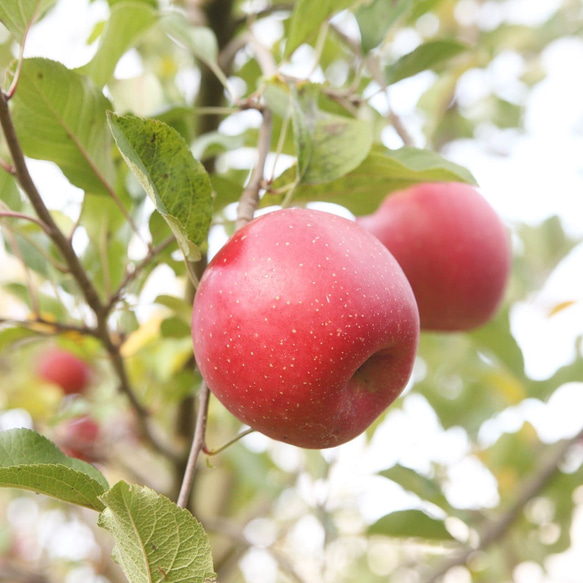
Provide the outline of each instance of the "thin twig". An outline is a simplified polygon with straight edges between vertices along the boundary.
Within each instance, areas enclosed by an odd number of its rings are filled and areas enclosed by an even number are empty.
[[[124,279],[113,294],[110,297],[107,303],[104,307],[104,309],[108,314],[121,299],[130,283],[134,281],[151,262],[153,258],[164,250],[170,245],[175,242],[175,237],[172,235],[155,247],[150,247],[145,257],[136,265],[134,267],[132,271],[128,271]]]
[[[470,548],[465,548],[445,559],[422,583],[436,583],[452,568],[466,563],[475,552],[482,551],[503,538],[511,526],[520,516],[527,503],[541,492],[557,474],[560,464],[570,449],[583,438],[583,430],[575,436],[558,445],[547,457],[543,459],[537,470],[525,484],[519,492],[511,506],[502,514],[484,528],[480,536],[478,546]]]
[[[195,429],[187,464],[180,491],[177,502],[177,506],[185,509],[189,501],[194,479],[198,457],[204,445],[207,415],[210,392],[206,382],[203,380],[200,386],[199,393],[199,401]]]
[[[406,146],[414,146],[414,140],[409,132],[400,118],[392,109],[389,99],[389,93],[387,84],[379,67],[378,56],[373,54],[363,57],[361,47],[357,42],[347,35],[335,25],[331,23],[331,28],[343,43],[360,58],[363,58],[374,80],[381,87],[386,99],[388,112],[387,115],[396,132]]]
[[[74,332],[83,335],[99,338],[97,331],[91,327],[67,324],[59,322],[54,322],[41,316],[34,317],[36,318],[23,320],[7,318],[0,318],[0,325],[17,326],[33,330],[41,334],[52,335],[70,332]]]
[[[269,109],[263,110],[263,120],[259,131],[258,152],[258,160],[250,179],[240,198],[237,211],[236,230],[242,227],[252,220],[259,200],[259,193],[263,177],[266,159],[270,149],[272,122],[272,115]]]
[[[26,220],[32,222],[36,224],[48,235],[50,235],[50,231],[47,225],[40,220],[32,216],[21,213],[10,211],[4,210],[0,210],[0,217],[7,217],[21,219]]]

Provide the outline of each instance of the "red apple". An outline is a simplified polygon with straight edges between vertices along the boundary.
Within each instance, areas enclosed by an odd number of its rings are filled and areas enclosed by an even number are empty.
[[[357,218],[359,224],[377,237],[392,253],[403,269],[414,291],[420,312],[421,329],[444,331],[468,330],[484,324],[494,316],[503,298],[510,270],[511,258],[508,236],[502,222],[487,201],[471,186],[460,183],[424,183],[389,195],[374,214]]]
[[[38,376],[46,381],[53,383],[61,387],[66,394],[74,394],[83,392],[89,384],[90,376],[90,370],[88,364],[67,351],[58,348],[54,348],[42,354],[37,369]]]
[[[62,423],[58,428],[56,440],[61,449],[66,455],[80,459],[91,463],[102,459],[102,451],[100,435],[101,432],[100,427],[94,419],[86,415],[81,416],[69,419]]]
[[[325,448],[342,444],[363,432],[402,391],[410,376],[417,348],[419,328],[418,313],[412,290],[397,262],[380,242],[353,222],[326,212],[302,209],[288,209],[273,212],[256,219],[235,234],[214,258],[203,275],[194,302],[192,329],[196,361],[203,377],[214,394],[241,421],[275,439],[306,448]]]

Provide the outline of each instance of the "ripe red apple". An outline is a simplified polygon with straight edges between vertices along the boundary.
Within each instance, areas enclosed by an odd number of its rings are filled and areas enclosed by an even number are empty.
[[[56,439],[59,446],[66,455],[77,458],[90,463],[98,461],[102,459],[101,432],[99,424],[92,418],[86,415],[81,416],[69,419],[62,423],[58,428]]]
[[[421,329],[448,331],[468,330],[484,324],[493,317],[502,300],[509,274],[511,262],[509,241],[503,224],[488,202],[471,186],[460,183],[424,183],[390,195],[384,201],[374,214],[357,218],[359,224],[377,237],[392,253],[403,269],[413,289],[419,308]]]
[[[353,222],[326,212],[302,209],[288,209],[273,212],[256,219],[237,232],[217,254],[204,273],[194,301],[192,329],[196,361],[203,377],[214,394],[241,421],[275,439],[306,448],[325,448],[342,444],[363,432],[383,410],[397,398],[409,379],[416,353],[419,329],[418,313],[412,290],[397,262],[380,242]]]
[[[83,392],[89,384],[90,378],[90,369],[87,363],[67,351],[58,348],[54,348],[47,351],[41,355],[37,370],[37,374],[44,380],[55,384],[61,387],[65,394],[75,394]]]

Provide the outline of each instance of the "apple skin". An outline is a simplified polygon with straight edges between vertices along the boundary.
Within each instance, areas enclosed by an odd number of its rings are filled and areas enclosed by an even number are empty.
[[[305,448],[326,448],[339,445],[362,433],[404,389],[413,367],[419,336],[418,311],[411,288],[397,262],[380,242],[353,222],[326,212],[304,209],[286,209],[272,212],[254,220],[236,233],[216,255],[205,271],[195,297],[192,321],[193,342],[197,365],[212,392],[239,420],[274,439]]]
[[[389,195],[374,214],[357,218],[357,223],[377,237],[394,255],[411,283],[418,304],[422,330],[449,331],[469,330],[485,324],[494,316],[503,298],[511,266],[511,254],[509,240],[504,225],[488,202],[471,186],[460,183],[424,183]]]
[[[47,351],[41,355],[37,369],[37,373],[39,377],[46,381],[57,385],[61,387],[66,395],[82,393],[86,389],[89,384],[90,378],[90,368],[85,362],[67,351],[58,348],[54,348]]]

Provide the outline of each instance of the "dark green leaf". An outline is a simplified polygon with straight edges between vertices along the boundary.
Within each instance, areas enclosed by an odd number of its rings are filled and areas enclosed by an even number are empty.
[[[366,157],[372,145],[372,128],[366,121],[329,114],[319,110],[312,96],[308,95],[303,100],[293,100],[293,114],[292,118],[298,163],[299,182],[313,184],[327,183],[340,178],[358,166]]]
[[[398,150],[386,150],[375,146],[364,161],[356,168],[341,178],[321,185],[301,184],[295,190],[294,201],[318,201],[333,202],[344,206],[357,215],[374,212],[387,194],[421,182],[440,181],[455,181],[475,184],[475,180],[469,171],[458,165],[449,161],[432,151],[405,147]],[[297,170],[294,166],[282,174],[273,185],[275,189],[294,181]],[[269,204],[271,196],[264,198],[264,203]]]
[[[160,121],[140,118],[132,115],[120,116],[109,113],[108,120],[116,142],[126,162],[172,230],[186,258],[196,262],[200,257],[199,246],[205,241],[210,225],[212,210],[212,197],[210,180],[203,166],[193,158],[187,144],[178,132]]]
[[[111,108],[111,104],[89,78],[69,70],[61,64],[47,59],[33,58],[24,61],[17,91],[11,101],[14,124],[24,152],[28,157],[56,162],[72,184],[90,192],[107,194],[115,176],[110,150],[112,141],[106,125],[106,111]]]

